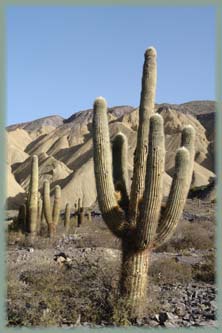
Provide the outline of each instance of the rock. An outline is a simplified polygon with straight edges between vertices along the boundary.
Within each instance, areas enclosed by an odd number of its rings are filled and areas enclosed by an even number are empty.
[[[210,307],[214,310],[218,309],[217,308],[217,306],[216,301],[212,300],[214,301],[210,301]]]
[[[143,326],[154,327],[158,327],[159,325],[159,323],[157,321],[153,320],[149,320],[148,324],[147,324]]]
[[[175,312],[178,316],[184,316],[186,313],[186,308],[185,304],[181,303],[178,303],[176,307]]]
[[[159,318],[159,322],[161,325],[165,323],[165,322],[168,318],[168,316],[167,312],[160,312],[158,318],[159,316],[158,320]]]
[[[136,319],[136,323],[138,326],[142,326],[143,324],[143,320],[141,319]]]
[[[70,264],[71,260],[72,259],[68,257],[65,253],[61,252],[61,253],[55,255],[54,258],[54,262],[55,260],[58,264],[62,265],[66,264]]]
[[[183,318],[183,320],[189,321],[190,319],[190,314],[187,313]]]
[[[209,312],[204,311],[203,314],[206,319],[215,320],[216,318],[215,317],[215,313]]]
[[[179,316],[177,316],[170,312],[165,313],[167,314],[167,320],[172,321],[180,319],[177,317]]]
[[[31,248],[26,249],[29,251],[27,252],[33,253],[35,251],[33,250],[35,249]]]
[[[168,328],[172,328],[179,327],[179,325],[177,323],[169,321],[166,321],[164,324],[165,327]]]

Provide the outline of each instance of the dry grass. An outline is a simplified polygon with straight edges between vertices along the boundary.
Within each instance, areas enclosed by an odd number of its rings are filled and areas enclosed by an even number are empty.
[[[80,253],[79,248],[97,248],[120,249],[120,241],[114,237],[100,218],[93,218],[92,223],[86,223],[79,228],[72,226],[70,232],[80,235],[79,239],[60,244],[64,231],[63,224],[59,226],[58,235],[54,241],[49,240],[45,235],[36,239],[34,244],[27,238],[12,229],[8,234],[8,240],[10,255],[8,291],[8,326],[46,327],[53,326],[74,325],[80,321],[93,324],[118,325],[129,325],[128,316],[128,311],[118,293],[119,263],[115,257],[112,261],[109,252],[102,252],[104,257],[102,262],[93,252],[91,257],[83,256],[82,261],[75,257],[71,268],[59,266],[53,260],[53,256],[59,244],[66,253]],[[158,313],[161,309],[158,287],[162,284],[175,283],[187,284],[193,280],[202,282],[213,283],[215,278],[214,251],[211,256],[205,256],[200,264],[193,265],[170,258],[154,260],[151,264],[149,271],[150,282],[148,290],[149,298],[149,304],[146,305],[147,313],[152,314]],[[204,206],[201,213],[206,215],[208,219],[189,222],[185,220],[180,223],[175,234],[168,243],[164,244],[158,251],[180,253],[184,255],[186,250],[190,256],[189,249],[200,250],[208,250],[214,247],[215,223],[210,221],[213,209]],[[17,255],[16,248],[23,250],[27,258],[18,262],[16,261]],[[30,253],[24,249],[31,246],[34,248],[34,253]],[[104,261],[106,255],[108,260]],[[38,258],[38,253],[42,254]]]
[[[170,259],[165,259],[154,261],[151,265],[150,269],[149,270],[149,275],[152,282],[156,284],[173,283],[179,282],[182,283],[187,283],[191,281],[192,279],[192,270],[190,265],[185,263],[176,262],[174,258],[168,258]]]
[[[182,221],[184,222],[180,223],[175,233],[171,239],[166,243],[157,249],[157,252],[177,252],[189,249],[191,248],[197,250],[204,250],[216,247],[215,246],[215,225],[212,221],[197,222],[193,223],[186,221]]]
[[[117,278],[108,270],[98,265],[98,261],[94,263],[86,261],[84,264],[76,265],[72,270],[65,267],[57,267],[56,264],[46,265],[39,264],[39,268],[30,267],[30,269],[22,272],[15,271],[11,276],[8,285],[8,325],[25,326],[60,326],[64,324],[75,324],[79,317],[82,322],[99,323],[110,320],[114,311],[114,300],[117,289]]]
[[[204,256],[202,262],[197,265],[196,264],[193,268],[193,272],[192,273],[193,277],[196,281],[200,281],[208,283],[214,283],[216,278],[216,273],[215,269],[216,269],[215,255],[216,254],[212,253],[211,254]]]

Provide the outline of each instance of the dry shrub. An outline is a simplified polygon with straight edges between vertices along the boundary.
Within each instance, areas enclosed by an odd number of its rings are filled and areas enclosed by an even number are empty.
[[[157,260],[152,263],[151,262],[151,266],[149,270],[149,275],[153,283],[157,284],[170,283],[174,283],[178,282],[185,283],[190,282],[192,278],[192,270],[190,265],[184,263],[178,262],[176,262],[174,258],[171,258],[167,259]]]
[[[211,254],[204,256],[202,261],[198,264],[193,267],[193,276],[196,281],[200,281],[208,283],[214,283],[215,281],[215,273],[216,275],[215,268],[216,270],[215,261],[215,255],[216,254],[212,253]]]
[[[212,248],[215,246],[215,224],[210,221],[197,222],[191,223],[184,220],[178,227],[174,235],[168,242],[157,249],[157,252],[177,252],[181,250],[192,248],[196,250],[204,250]]]
[[[117,295],[118,277],[116,269],[108,267],[103,268],[98,262],[88,262],[86,258],[85,262],[70,268],[62,267],[64,268],[54,266],[37,268],[34,271],[32,266],[29,271],[18,272],[12,277],[11,275],[8,285],[8,326],[23,326],[42,327],[55,326],[59,327],[65,324],[73,326],[80,317],[81,323],[86,322],[96,324],[100,324],[103,320],[111,324],[114,316]]]

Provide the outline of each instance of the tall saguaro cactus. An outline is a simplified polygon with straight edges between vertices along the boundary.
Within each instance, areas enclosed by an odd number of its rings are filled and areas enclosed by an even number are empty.
[[[32,158],[31,171],[31,175],[29,188],[28,205],[28,230],[34,238],[37,232],[38,222],[38,173],[38,157],[39,156],[35,155]]]
[[[122,296],[130,308],[130,317],[139,317],[143,315],[148,279],[147,281],[150,254],[152,250],[167,240],[173,233],[179,221],[188,193],[192,176],[194,153],[195,132],[191,126],[187,126],[182,132],[182,147],[177,150],[175,161],[175,172],[166,206],[163,211],[161,204],[163,193],[163,185],[165,154],[163,118],[158,114],[154,114],[154,109],[156,82],[156,52],[155,48],[149,48],[145,53],[145,60],[143,70],[141,98],[139,113],[139,123],[135,156],[133,176],[130,193],[129,194],[127,159],[126,149],[127,145],[127,139],[122,133],[117,135],[114,140],[111,152],[106,100],[101,97],[97,98],[94,103],[93,126],[94,168],[99,206],[104,220],[112,232],[122,240],[122,273],[120,283]]]

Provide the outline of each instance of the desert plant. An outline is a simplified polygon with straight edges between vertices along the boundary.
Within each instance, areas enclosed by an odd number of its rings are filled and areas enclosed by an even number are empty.
[[[26,216],[27,212],[27,208],[26,203],[25,203],[20,206],[18,215],[17,220],[17,230],[21,233],[22,233],[26,232],[26,221],[27,217]]]
[[[61,189],[59,185],[56,185],[55,189],[54,202],[52,215],[53,223],[54,223],[56,227],[59,221],[60,215],[61,196]]]
[[[65,217],[64,222],[65,232],[68,233],[70,226],[70,205],[71,204],[67,203],[65,209]]]
[[[42,221],[42,217],[43,205],[40,191],[38,194],[38,233],[40,233]]]
[[[86,215],[88,222],[92,222],[91,213],[91,211],[88,211],[86,214]]]
[[[27,205],[27,212],[28,232],[32,235],[30,236],[35,237],[37,232],[38,222],[38,157],[39,156],[35,155],[32,157],[31,172],[31,173],[28,198]]]
[[[44,215],[48,228],[49,236],[50,238],[54,237],[56,233],[56,229],[59,219],[60,215],[61,195],[61,190],[60,186],[57,185],[55,188],[55,192],[53,210],[51,209],[50,192],[50,185],[48,180],[45,180],[43,186],[43,209]]]
[[[84,204],[81,205],[81,200],[79,197],[78,201],[78,205],[77,220],[77,225],[79,228],[81,224],[82,225],[84,222],[84,209],[82,205]]]
[[[72,222],[73,226],[77,226],[78,220],[78,214],[77,203],[74,203],[73,216]]]
[[[54,236],[55,234],[55,226],[52,219],[52,214],[50,198],[50,185],[48,180],[45,180],[43,186],[43,209],[45,218],[47,223],[49,235],[50,238]]]
[[[149,48],[145,53],[145,60],[143,70],[141,98],[139,110],[139,124],[137,136],[137,146],[135,151],[133,176],[130,194],[128,190],[127,143],[126,136],[121,133],[115,137],[112,151],[113,157],[111,153],[106,101],[101,96],[94,101],[93,126],[94,165],[98,202],[104,220],[109,228],[122,242],[122,270],[120,282],[121,295],[130,308],[129,317],[142,317],[144,311],[146,296],[150,252],[171,237],[179,221],[187,196],[192,176],[193,166],[195,131],[190,125],[184,129],[182,135],[182,147],[178,149],[175,159],[175,171],[168,199],[165,207],[161,209],[161,204],[163,193],[164,164],[165,156],[163,120],[159,114],[154,114],[154,106],[156,83],[156,52],[155,48]]]

